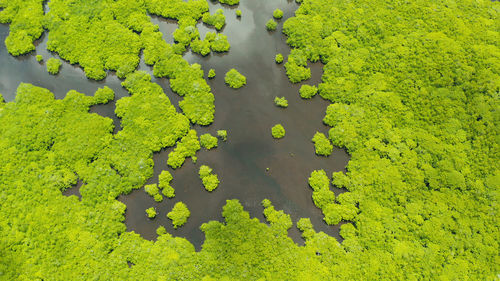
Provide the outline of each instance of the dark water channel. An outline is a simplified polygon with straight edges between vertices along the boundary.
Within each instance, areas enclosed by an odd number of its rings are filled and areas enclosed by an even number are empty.
[[[315,156],[311,139],[316,131],[327,133],[328,129],[322,122],[328,103],[317,96],[311,100],[302,100],[297,92],[301,84],[291,84],[286,77],[283,66],[274,64],[275,53],[289,54],[289,48],[281,31],[284,20],[291,17],[298,6],[295,1],[281,0],[242,0],[238,7],[230,7],[210,2],[210,12],[222,7],[226,16],[226,25],[222,32],[227,35],[232,48],[228,53],[211,55],[204,57],[188,52],[184,57],[191,63],[199,63],[207,73],[210,68],[216,69],[217,77],[209,82],[215,97],[216,114],[214,123],[207,127],[194,126],[200,135],[206,132],[214,134],[219,129],[228,130],[228,142],[219,142],[219,147],[210,151],[200,149],[196,165],[189,158],[180,169],[172,170],[167,165],[167,156],[171,148],[154,154],[154,175],[147,183],[156,183],[159,173],[166,169],[172,172],[174,179],[171,184],[176,190],[176,197],[157,203],[141,189],[118,198],[127,205],[126,220],[127,229],[141,234],[145,239],[155,239],[157,226],[163,225],[174,236],[186,237],[199,249],[205,237],[198,226],[213,219],[222,221],[222,208],[227,199],[238,199],[251,216],[264,221],[260,202],[265,198],[270,199],[276,208],[290,214],[294,223],[301,217],[309,217],[317,231],[323,231],[340,239],[338,234],[339,226],[329,226],[324,223],[321,211],[314,206],[307,180],[312,170],[323,169],[329,173],[345,170],[349,157],[344,150],[336,148],[330,157]],[[16,58],[10,56],[2,43],[0,49],[0,91],[8,102],[13,99],[15,90],[21,81],[50,89],[58,98],[62,98],[68,90],[73,89],[90,95],[98,88],[106,85],[115,90],[117,100],[129,94],[120,86],[120,80],[111,74],[103,81],[97,82],[86,79],[82,70],[78,67],[64,63],[60,75],[52,76],[46,72],[45,65],[37,63],[34,54]],[[184,201],[192,213],[184,227],[174,230],[166,215],[177,201]],[[201,164],[207,164],[217,173],[221,182],[218,188],[210,193],[205,191],[198,176],[198,170]],[[224,85],[224,75],[230,68],[235,68],[247,77],[247,85],[236,91]],[[174,21],[153,17],[152,21],[159,25],[166,41],[172,43],[172,33],[176,26]],[[272,11],[277,8],[284,10],[284,16],[275,32],[268,32],[264,25],[272,16]],[[112,118],[119,130],[119,121],[114,115],[114,102],[104,105],[93,106],[90,111]],[[286,136],[280,140],[273,140],[270,129],[275,123],[280,123],[286,128]],[[167,80],[153,78],[154,82],[159,83],[176,106],[180,98],[171,91]],[[321,64],[311,64],[313,78],[304,83],[315,84],[320,82]],[[276,107],[273,100],[277,96],[285,96],[289,102],[289,107],[285,109]],[[42,37],[36,51],[46,59],[50,57],[45,48],[47,37]],[[158,214],[153,221],[146,217],[145,210],[152,206],[156,207]],[[294,226],[288,234],[297,242],[302,243],[299,232]],[[8,26],[0,25],[0,40],[3,42],[8,33]],[[203,39],[206,32],[214,30],[200,23],[198,27]],[[141,62],[140,69],[151,72],[151,68]],[[242,11],[242,18],[235,17],[236,8]],[[77,194],[74,190],[67,194]],[[343,191],[336,189],[337,194]]]

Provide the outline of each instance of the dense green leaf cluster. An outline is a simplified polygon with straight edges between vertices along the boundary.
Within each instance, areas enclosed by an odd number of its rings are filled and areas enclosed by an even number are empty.
[[[145,185],[144,188],[145,192],[152,196],[156,202],[160,202],[163,200],[163,196],[160,193],[160,191],[157,184],[147,184],[149,185]]]
[[[282,138],[284,137],[286,132],[285,131],[284,127],[280,124],[275,124],[271,129],[271,131],[273,138],[278,139]]]
[[[212,168],[206,165],[201,165],[199,171],[199,175],[206,190],[210,192],[216,189],[218,186],[220,182],[217,175],[212,173]]]
[[[185,224],[190,215],[190,212],[186,205],[182,202],[177,202],[174,206],[172,210],[167,214],[167,217],[172,220],[173,228],[177,228]]]
[[[227,141],[227,138],[228,134],[226,130],[218,130],[217,132],[217,136],[223,141]]]
[[[235,13],[238,18],[242,16],[242,11],[238,9],[238,10],[235,11]]]
[[[41,55],[36,55],[36,58],[37,62],[42,62],[43,60],[43,56]]]
[[[459,279],[465,276],[474,279],[493,279],[500,270],[497,255],[500,222],[495,214],[499,212],[497,201],[500,155],[498,139],[500,74],[499,3],[490,1],[433,1],[376,1],[304,0],[294,17],[285,22],[284,31],[288,36],[287,42],[293,47],[286,68],[291,82],[298,82],[306,78],[306,63],[320,60],[325,64],[322,82],[318,86],[319,94],[330,102],[323,122],[331,127],[329,137],[334,145],[345,147],[352,156],[347,174],[333,174],[333,184],[351,191],[336,198],[336,203],[322,208],[326,220],[335,223],[343,219],[355,222],[341,227],[342,247],[357,260],[345,259],[332,261],[333,279],[414,279]],[[300,95],[307,98],[317,91],[304,87]],[[352,206],[360,206],[358,215]],[[349,268],[348,273],[340,268]]]
[[[218,0],[220,3],[230,5],[235,5],[239,4],[239,1],[241,0]]]
[[[332,153],[333,149],[333,146],[330,141],[323,133],[317,132],[316,132],[312,139],[313,144],[314,142],[315,149],[315,153],[318,155],[324,156],[328,156]]]
[[[215,137],[207,133],[200,136],[200,145],[208,150],[209,150],[218,146],[218,141],[217,137]]]
[[[168,154],[167,164],[171,167],[175,169],[181,167],[184,162],[186,158],[191,157],[194,163],[196,160],[196,153],[201,147],[197,135],[196,131],[191,129],[177,144],[173,151]]]
[[[46,64],[46,68],[49,73],[53,75],[55,75],[59,73],[62,63],[59,59],[53,58],[51,58],[47,60]]]
[[[288,107],[288,102],[286,98],[284,97],[275,97],[274,102],[278,107],[282,107],[284,108]]]
[[[217,9],[215,13],[213,14],[209,14],[211,13],[207,12],[202,15],[202,21],[207,24],[215,27],[217,30],[221,30],[222,28],[225,24],[225,17],[224,13],[222,9]]]
[[[246,77],[241,74],[235,69],[232,69],[228,71],[225,76],[225,83],[231,87],[236,89],[241,87],[245,85],[246,83]]]
[[[283,62],[284,58],[282,54],[281,53],[277,53],[279,54],[276,54],[275,58],[275,62],[278,64],[281,64]]]
[[[277,22],[273,19],[271,19],[266,23],[266,27],[268,31],[272,31],[276,30],[277,26]]]
[[[208,73],[207,78],[211,79],[215,78],[216,74],[216,73],[214,69],[210,69]]]
[[[309,99],[313,97],[317,94],[318,90],[316,86],[313,86],[305,84],[301,86],[300,90],[299,88],[299,93],[302,99]]]
[[[151,208],[146,209],[146,214],[148,218],[152,219],[156,217],[157,213],[156,209],[153,207],[149,207]]]
[[[161,189],[163,194],[169,198],[171,198],[175,197],[175,190],[170,184],[173,178],[173,177],[169,171],[165,170],[163,170],[160,174],[158,178],[159,184],[158,182],[158,187]]]
[[[273,17],[276,19],[281,19],[283,16],[283,11],[279,9],[277,9],[273,11]]]

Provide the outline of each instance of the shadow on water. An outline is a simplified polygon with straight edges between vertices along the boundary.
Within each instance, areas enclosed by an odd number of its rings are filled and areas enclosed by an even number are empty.
[[[319,157],[314,154],[314,147],[311,139],[317,130],[327,134],[328,128],[322,122],[328,102],[318,97],[308,100],[302,100],[297,92],[302,84],[291,84],[286,77],[283,66],[274,64],[274,56],[278,53],[288,54],[290,49],[286,44],[286,38],[281,32],[283,21],[292,16],[298,5],[289,0],[253,1],[242,1],[238,7],[230,7],[209,1],[211,13],[220,7],[224,10],[227,25],[223,29],[232,47],[228,53],[214,54],[204,57],[188,52],[184,57],[191,63],[200,63],[206,74],[210,68],[216,69],[217,77],[208,82],[215,96],[216,115],[214,123],[207,127],[194,126],[200,135],[207,132],[215,135],[218,129],[228,130],[228,142],[219,141],[219,147],[210,151],[200,150],[196,164],[189,158],[180,169],[172,170],[167,165],[167,155],[173,148],[166,149],[154,154],[154,175],[147,183],[157,183],[161,170],[170,170],[174,177],[172,184],[176,191],[175,198],[158,203],[145,193],[143,188],[118,198],[127,205],[125,222],[128,230],[137,232],[147,239],[155,240],[157,227],[162,225],[175,236],[187,237],[199,250],[204,240],[200,225],[211,220],[222,221],[221,210],[227,199],[238,199],[251,216],[263,220],[261,201],[266,198],[272,202],[277,210],[282,210],[291,215],[294,224],[300,217],[309,217],[317,231],[322,231],[339,239],[339,226],[329,226],[324,223],[322,212],[311,202],[312,191],[306,182],[312,170],[323,169],[328,173],[344,170],[350,158],[344,150],[336,148],[330,157]],[[129,94],[120,85],[121,81],[114,75],[110,75],[103,81],[88,80],[80,67],[64,63],[60,74],[56,76],[48,74],[43,63],[36,62],[35,53],[16,58],[9,55],[3,43],[0,47],[0,90],[7,102],[14,99],[15,90],[21,81],[50,89],[57,98],[63,98],[71,88],[89,95],[105,85],[115,90],[116,100]],[[183,227],[174,230],[166,215],[177,201],[185,201],[192,215]],[[204,164],[210,165],[221,181],[218,188],[210,193],[204,189],[198,175],[198,168]],[[247,85],[236,91],[224,85],[224,75],[230,68],[235,68],[247,77]],[[114,119],[116,132],[120,127],[120,120],[114,115],[115,101],[104,105],[93,106],[90,111]],[[171,34],[176,27],[175,21],[152,17],[152,22],[159,25],[166,41],[172,43]],[[284,10],[284,18],[280,20],[277,31],[268,32],[264,25],[272,16],[272,11],[277,8]],[[160,84],[176,108],[182,98],[171,91],[168,80],[153,77],[152,81]],[[273,140],[270,129],[275,123],[280,123],[286,128],[286,136],[280,140]],[[304,83],[319,84],[322,73],[322,64],[311,64],[312,78]],[[47,37],[43,36],[38,42],[36,54],[41,54],[45,60],[54,55],[45,49]],[[285,109],[276,107],[273,100],[277,96],[284,96],[289,102],[289,107]],[[303,242],[297,229],[293,227],[289,232],[290,237],[299,244]],[[146,217],[145,210],[152,206],[157,209],[158,216],[152,220]],[[208,31],[215,30],[200,22],[198,26],[202,39]],[[0,38],[3,42],[8,33],[8,26],[0,24]],[[138,68],[153,73],[142,59]],[[242,10],[242,18],[236,18],[235,9]],[[77,187],[64,191],[70,195],[77,191]],[[336,195],[344,191],[333,188]]]

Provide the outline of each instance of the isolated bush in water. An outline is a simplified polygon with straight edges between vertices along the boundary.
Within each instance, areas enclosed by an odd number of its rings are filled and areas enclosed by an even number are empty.
[[[199,175],[206,190],[210,192],[214,190],[218,187],[219,183],[219,180],[217,175],[212,173],[212,168],[206,165],[202,165],[199,170]]]
[[[232,69],[228,71],[225,76],[225,83],[231,87],[236,89],[241,87],[246,84],[246,77],[241,74],[235,69]]]
[[[149,207],[151,208],[146,209],[146,213],[148,218],[152,219],[156,217],[157,213],[155,208],[153,207]]]
[[[274,102],[278,107],[282,107],[284,108],[288,107],[288,102],[285,97],[275,97]]]
[[[200,145],[208,150],[217,147],[218,143],[218,139],[215,137],[207,133],[200,136]]]
[[[172,220],[173,228],[177,228],[185,224],[190,215],[190,212],[186,205],[182,202],[177,202],[174,206],[172,210],[172,211],[167,214],[167,217]]]
[[[53,58],[51,58],[47,60],[46,65],[47,71],[51,74],[55,75],[59,73],[60,68],[62,64],[62,63],[59,59]]]
[[[211,79],[215,78],[216,74],[215,70],[214,69],[210,69],[207,76],[210,80]]]
[[[220,139],[221,138],[222,141],[226,141],[227,139],[228,134],[226,130],[219,130],[217,131],[217,135]]]
[[[283,16],[283,11],[279,9],[277,9],[273,11],[273,17],[276,19],[281,19]]]
[[[283,62],[284,58],[282,54],[281,53],[277,53],[279,54],[276,54],[275,58],[275,62],[278,64],[281,64]]]
[[[276,124],[276,125],[272,127],[271,131],[273,138],[278,139],[283,138],[285,135],[285,131],[284,127],[280,124]]]
[[[277,23],[274,19],[270,19],[266,24],[266,27],[268,31],[274,31],[277,27]]]

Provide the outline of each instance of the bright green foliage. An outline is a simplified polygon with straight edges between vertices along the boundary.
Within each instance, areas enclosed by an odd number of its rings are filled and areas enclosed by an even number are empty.
[[[210,69],[207,76],[210,80],[211,79],[215,78],[216,74],[215,70],[214,69]]]
[[[226,52],[230,49],[230,45],[227,39],[227,36],[223,34],[219,33],[216,33],[211,42],[210,48],[214,51],[217,52]],[[207,37],[209,34],[209,33],[207,33]],[[210,33],[212,34],[214,34],[215,33]]]
[[[114,100],[114,91],[110,88],[107,86],[102,87],[104,88],[99,88],[94,94],[94,98],[98,104],[104,104]]]
[[[278,64],[281,64],[283,62],[284,58],[282,54],[281,53],[277,53],[279,54],[276,54],[275,58],[275,62]]]
[[[177,228],[185,224],[190,215],[190,212],[186,205],[182,202],[177,202],[174,206],[172,210],[172,211],[167,214],[167,217],[172,220],[173,228]]]
[[[309,99],[313,97],[317,94],[318,90],[318,87],[305,84],[301,86],[300,90],[299,88],[299,93],[302,99]]]
[[[173,177],[169,171],[165,170],[163,170],[160,174],[158,178],[159,181],[158,186],[162,191],[163,195],[168,196],[166,197],[171,198],[175,197],[175,190],[170,184],[173,178]]]
[[[146,213],[148,218],[152,219],[156,217],[157,213],[156,209],[153,207],[149,207],[151,208],[146,209]]]
[[[218,146],[218,141],[217,137],[215,137],[207,133],[200,136],[200,145],[208,150],[209,150]]]
[[[235,5],[239,4],[239,1],[241,0],[218,0],[220,3],[230,5]]]
[[[225,76],[225,83],[231,87],[236,89],[241,87],[246,84],[246,77],[241,74],[235,69],[232,69],[228,71]]]
[[[43,32],[43,28],[42,24],[43,20],[43,6],[44,0],[10,0],[8,1],[0,1],[0,23],[9,23],[11,27],[10,32],[5,41],[5,44],[10,54],[16,56],[25,54],[35,50],[35,47],[33,41],[39,38]]]
[[[333,146],[330,141],[323,133],[317,132],[316,132],[312,139],[313,144],[314,142],[315,149],[315,153],[318,155],[324,156],[328,156],[332,153],[333,147]]]
[[[145,192],[147,193],[154,198],[155,201],[160,202],[163,200],[163,196],[159,193],[159,189],[157,184],[148,184],[150,185],[145,185],[144,188]]]
[[[283,11],[279,9],[277,9],[273,11],[273,17],[276,19],[281,19],[283,16]]]
[[[220,139],[221,137],[221,140],[225,142],[226,140],[227,142],[227,137],[228,135],[226,130],[219,130],[217,131],[217,135]]]
[[[330,127],[329,136],[334,145],[345,147],[352,156],[346,174],[333,174],[333,184],[348,189],[346,195],[338,195],[337,202],[322,207],[326,222],[333,225],[341,220],[351,220],[356,223],[341,226],[342,245],[355,259],[331,260],[332,280],[437,279],[449,280],[467,278],[481,280],[494,279],[500,270],[500,264],[492,256],[498,256],[499,221],[494,214],[498,212],[498,207],[490,202],[498,201],[497,190],[492,181],[499,173],[498,118],[500,79],[500,45],[498,29],[499,3],[490,1],[456,1],[451,4],[445,1],[418,1],[406,2],[384,1],[304,0],[295,16],[284,23],[284,32],[288,37],[287,42],[292,48],[294,64],[286,68],[291,81],[299,81],[302,77],[293,70],[298,67],[305,67],[304,57],[309,61],[321,60],[324,64],[322,82],[318,86],[320,95],[330,101],[324,121]]]
[[[314,236],[315,232],[312,224],[309,218],[300,218],[296,225],[298,229],[302,232],[302,236],[305,240],[309,240],[310,239]]]
[[[242,15],[242,11],[238,9],[238,10],[235,11],[235,13],[237,17],[241,17]]]
[[[274,102],[277,106],[285,108],[288,107],[288,102],[285,97],[275,97]]]
[[[164,226],[159,226],[156,231],[157,235],[159,236],[167,234],[167,232]]]
[[[273,138],[278,139],[283,138],[285,135],[285,131],[284,127],[280,124],[277,124],[271,128],[271,130]]]
[[[199,170],[199,175],[206,190],[210,192],[216,189],[220,183],[217,175],[212,173],[212,168],[206,165],[202,165]]]
[[[197,134],[195,130],[190,130],[177,144],[174,150],[168,154],[167,164],[171,167],[175,169],[181,167],[187,157],[194,157],[197,151],[201,149],[198,139]]]
[[[42,62],[43,60],[43,56],[41,55],[36,55],[36,58],[37,62]]]
[[[277,212],[269,199],[265,199],[261,202],[264,208],[264,215],[266,219],[270,224],[272,230],[276,232],[277,235],[283,236],[287,236],[289,230],[293,225],[290,215],[286,214],[281,210]]]
[[[59,59],[53,58],[51,58],[47,60],[46,65],[47,71],[51,74],[55,75],[59,73],[60,68],[62,64],[62,63]]]
[[[218,30],[221,30],[222,28],[225,24],[225,17],[224,13],[222,9],[217,9],[215,13],[214,14],[210,14],[209,12],[204,13],[202,17],[202,21],[207,24],[213,26]]]
[[[181,56],[194,39],[194,47],[200,54],[208,54],[208,44],[210,49],[219,52],[227,51],[230,47],[225,36],[214,36],[212,41],[199,41],[199,33],[195,26],[197,22],[209,8],[208,3],[202,0],[184,2],[176,0],[168,1],[87,0],[83,1],[55,0],[48,2],[49,12],[43,17],[43,1],[31,0],[29,1],[18,1],[0,2],[0,7],[6,7],[0,14],[0,22],[11,23],[11,31],[6,43],[10,53],[14,55],[24,54],[34,49],[32,42],[40,36],[43,30],[42,26],[48,30],[49,36],[47,48],[72,64],[80,64],[88,78],[98,80],[105,79],[108,70],[115,71],[118,78],[124,78],[136,69],[140,61],[139,57],[142,49],[146,65],[154,65],[154,76],[171,78],[171,83],[177,86],[173,91],[185,97],[180,103],[183,113],[195,124],[208,125],[214,120],[214,98],[203,76],[203,71],[195,71]],[[178,20],[179,28],[172,34],[177,43],[171,46],[164,41],[158,26],[151,23],[150,14]],[[182,80],[174,83],[175,78]]]
[[[226,52],[230,49],[230,45],[227,39],[227,36],[221,33],[207,32],[205,39],[202,41],[197,38],[191,42],[191,47],[193,52],[198,53],[204,56],[209,55],[210,51],[221,52]]]
[[[272,31],[276,30],[277,26],[277,22],[273,19],[271,19],[266,23],[266,27],[268,31]]]

